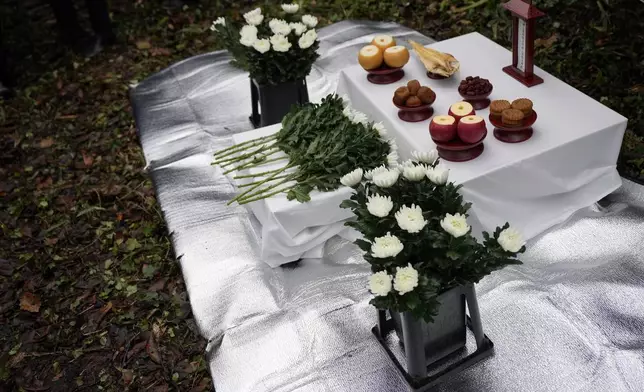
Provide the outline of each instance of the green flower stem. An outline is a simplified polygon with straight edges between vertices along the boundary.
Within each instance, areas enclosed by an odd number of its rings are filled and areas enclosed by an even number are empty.
[[[263,151],[266,151],[272,149],[280,149],[274,145],[276,144],[268,145],[264,144],[257,149],[250,152],[247,152],[241,155],[232,156],[227,158],[217,160],[213,163],[225,166],[230,164],[250,157]],[[248,150],[243,150],[246,151]]]
[[[280,193],[287,192],[294,187],[292,187],[291,185],[291,187],[287,187],[280,189],[279,189],[268,194],[265,194],[259,197],[253,198],[247,198],[239,202],[237,202],[241,205],[268,198],[272,196]]]
[[[294,179],[296,175],[292,174],[287,176],[287,177],[276,183],[272,184],[269,186],[265,188],[263,188],[253,193],[247,194],[245,197],[236,199],[238,200],[236,201],[241,204],[242,201],[249,199],[254,199],[261,195],[262,195],[271,190],[282,184],[290,181]],[[275,181],[274,177],[271,181]],[[259,197],[261,198],[259,199],[263,198],[265,197]]]
[[[237,170],[241,170],[252,167],[264,165],[264,164],[281,160],[288,159],[287,157],[279,157],[275,158],[262,160],[258,162],[254,161],[248,162],[228,170],[223,173],[224,175],[232,172]],[[270,155],[266,155],[268,156],[272,155],[271,153]]]
[[[279,174],[284,171],[291,167],[291,164],[287,164],[289,165],[284,166],[281,170],[277,171],[273,174],[244,192],[238,195],[227,203],[227,205],[230,205],[240,199],[247,195],[259,187],[263,184],[268,182],[270,181]]]
[[[281,168],[277,169],[276,169],[259,173],[255,174],[239,175],[232,177],[235,179],[252,178],[264,176],[270,174],[271,174],[277,171],[281,171]]]
[[[220,158],[234,154],[242,150],[248,149],[260,144],[263,144],[270,140],[274,139],[278,136],[274,134],[275,135],[271,135],[254,139],[234,145],[225,149],[221,150],[214,154],[214,158]]]
[[[239,185],[238,188],[241,188],[251,186],[256,184],[262,180],[259,180],[257,181],[245,184]],[[273,180],[275,180],[285,178],[290,175],[286,174],[283,174],[285,175],[278,176],[273,178]]]

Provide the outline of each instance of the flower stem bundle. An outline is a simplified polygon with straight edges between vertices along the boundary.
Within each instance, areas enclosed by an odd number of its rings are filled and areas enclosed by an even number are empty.
[[[385,137],[386,133],[382,125],[369,123],[365,115],[351,109],[346,101],[336,95],[329,95],[319,104],[310,103],[293,108],[283,119],[282,127],[277,133],[240,143],[215,153],[213,164],[221,166],[225,174],[253,169],[281,160],[288,161],[283,167],[264,170],[256,174],[238,174],[235,179],[253,178],[252,182],[239,187],[245,189],[228,203],[244,204],[256,201],[285,192],[288,199],[303,202],[310,201],[310,191],[333,191],[342,185],[341,179],[355,166],[370,170],[380,166],[396,163],[397,156],[395,143]]]

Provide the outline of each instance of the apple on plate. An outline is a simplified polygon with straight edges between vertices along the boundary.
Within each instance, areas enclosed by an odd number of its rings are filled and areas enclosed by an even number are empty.
[[[454,104],[450,106],[448,113],[451,116],[455,117],[457,124],[460,120],[460,119],[466,116],[474,115],[475,113],[473,106],[470,103],[463,101]]]
[[[484,120],[481,116],[473,115],[469,115],[460,119],[457,126],[457,132],[458,136],[463,142],[472,144],[478,142],[484,136],[487,131],[486,124]]]
[[[430,123],[429,129],[431,137],[436,141],[441,142],[448,142],[452,140],[456,137],[457,133],[457,125],[456,120],[453,116],[449,115],[441,115],[433,117]]]

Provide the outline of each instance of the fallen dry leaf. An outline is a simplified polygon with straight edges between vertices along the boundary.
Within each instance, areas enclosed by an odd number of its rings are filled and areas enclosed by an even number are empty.
[[[33,313],[39,312],[40,307],[41,303],[39,298],[35,294],[28,292],[24,292],[20,299],[20,309]]]
[[[127,385],[131,384],[132,380],[133,382],[134,375],[133,371],[129,369],[124,369],[123,368],[122,373],[123,382]]]
[[[148,289],[148,291],[155,292],[163,289],[165,285],[166,281],[166,279],[160,279],[152,284]]]
[[[54,143],[54,139],[52,137],[48,137],[43,139],[42,139],[39,144],[40,148],[47,148],[51,147]]]
[[[558,38],[557,33],[553,34],[548,38],[546,39],[536,39],[535,42],[535,46],[538,47],[550,48],[557,40]]]
[[[155,47],[150,50],[151,55],[154,56],[169,56],[171,55],[171,51],[169,49],[165,48],[159,48]]]
[[[136,44],[137,49],[142,50],[151,48],[151,44],[150,44],[149,40],[145,39],[146,40],[140,40],[136,41],[135,46]]]
[[[48,177],[44,179],[38,178],[36,181],[36,189],[38,189],[38,190],[50,187],[53,183],[53,180],[51,176]]]
[[[160,364],[161,362],[161,357],[158,348],[158,346],[154,338],[154,334],[150,334],[150,336],[147,342],[146,347],[146,351],[150,357],[155,363]]]
[[[59,240],[58,238],[54,237],[52,238],[46,238],[44,239],[44,243],[48,246],[52,246],[56,244]]]
[[[84,151],[82,151],[83,162],[86,167],[88,167],[92,166],[94,160],[92,156],[88,154]]]

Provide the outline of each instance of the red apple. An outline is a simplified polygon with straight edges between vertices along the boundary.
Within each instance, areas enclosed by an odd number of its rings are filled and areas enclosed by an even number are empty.
[[[430,123],[429,129],[431,137],[435,140],[439,142],[448,142],[452,140],[456,137],[457,131],[456,119],[449,115],[441,115],[433,117]]]
[[[457,123],[459,122],[461,118],[475,114],[473,107],[470,103],[463,101],[451,105],[448,114],[454,117]]]
[[[481,116],[473,115],[469,115],[461,118],[457,126],[457,132],[459,137],[463,142],[468,143],[475,143],[479,141],[485,134],[487,130],[485,121]]]

